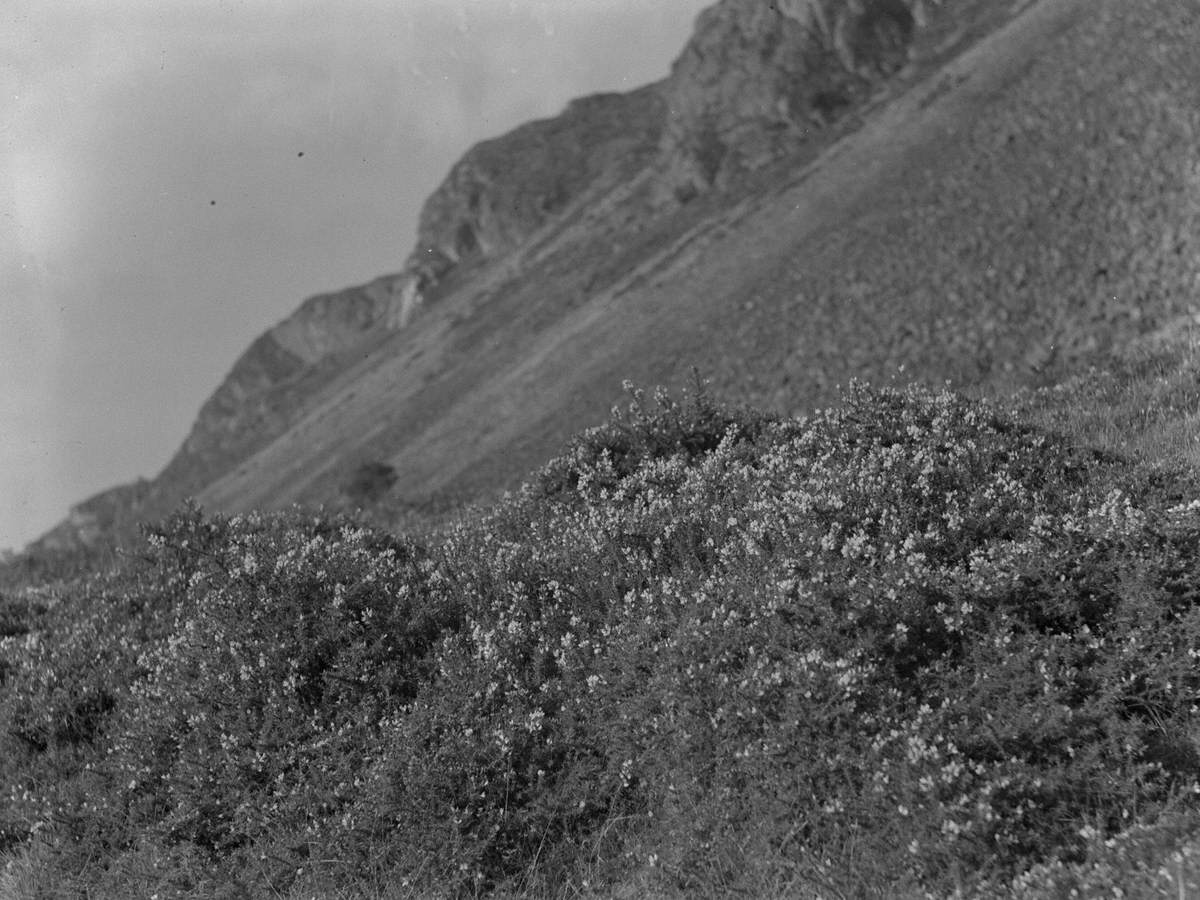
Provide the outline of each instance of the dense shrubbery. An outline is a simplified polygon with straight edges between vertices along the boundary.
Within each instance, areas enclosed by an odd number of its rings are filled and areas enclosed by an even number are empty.
[[[42,833],[44,868],[65,891],[75,878],[95,895],[301,891],[358,877],[399,896],[524,889],[571,895],[588,879],[660,894],[815,889],[830,892],[983,885],[989,892],[1038,864],[1044,881],[1095,877],[1081,862],[1134,824],[1153,829],[1165,809],[1187,824],[1200,775],[1200,749],[1193,737],[1200,694],[1200,497],[1193,482],[1090,451],[951,394],[853,388],[840,409],[797,422],[723,409],[706,398],[635,405],[607,426],[585,434],[519,493],[420,546],[354,524],[292,515],[210,519],[188,509],[149,534],[145,558],[65,591],[27,590],[0,605],[0,716],[8,724],[0,752],[12,759],[0,835],[10,848]]]
[[[661,388],[654,393],[654,407],[647,407],[644,392],[627,381],[624,386],[630,398],[627,408],[614,407],[609,422],[583,432],[570,444],[562,456],[550,462],[535,479],[534,488],[537,496],[550,496],[578,488],[581,476],[594,477],[603,456],[606,477],[619,480],[636,472],[642,466],[657,460],[680,457],[691,463],[715,449],[735,425],[739,440],[755,441],[773,420],[764,414],[748,409],[729,409],[711,399],[698,375],[694,372],[695,382],[691,394],[678,402]]]

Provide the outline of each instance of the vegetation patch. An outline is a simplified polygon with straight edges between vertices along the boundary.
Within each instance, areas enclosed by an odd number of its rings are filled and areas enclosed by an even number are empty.
[[[144,547],[106,574],[7,589],[0,607],[0,753],[6,761],[0,839],[36,896],[310,896],[341,896],[608,895],[621,891],[663,896],[1039,892],[1047,896],[1096,883],[1120,861],[1165,853],[1194,836],[1200,753],[1195,737],[1200,686],[1200,502],[1192,480],[1075,444],[993,405],[953,395],[852,386],[840,407],[803,420],[778,420],[695,396],[648,405],[641,393],[607,425],[584,434],[517,494],[417,542],[339,519],[292,514],[210,518],[189,507],[147,534]]]

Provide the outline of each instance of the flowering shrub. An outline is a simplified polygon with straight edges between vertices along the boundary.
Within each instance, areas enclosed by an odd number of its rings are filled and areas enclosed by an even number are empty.
[[[1197,517],[1178,485],[1004,419],[1000,413],[953,396],[854,389],[843,409],[806,422],[763,425],[750,452],[733,423],[708,454],[652,453],[624,475],[608,452],[572,453],[550,465],[520,497],[447,536],[446,555],[458,561],[457,589],[467,600],[468,626],[447,641],[443,653],[456,672],[418,704],[444,737],[390,776],[403,787],[396,804],[448,802],[457,812],[436,844],[462,850],[461,868],[483,879],[512,870],[556,836],[591,832],[597,823],[649,811],[669,821],[657,829],[654,855],[683,876],[725,877],[704,868],[721,836],[775,827],[777,843],[815,862],[854,844],[880,861],[881,870],[927,881],[958,867],[1021,866],[1031,859],[1078,848],[1078,823],[1099,819],[1112,831],[1195,780],[1199,759],[1187,733],[1195,684],[1190,665],[1200,634],[1192,607]],[[414,718],[405,723],[427,737],[431,729]]]
[[[53,826],[80,822],[76,815],[86,808],[89,827],[106,831],[114,824],[102,815],[103,792],[96,783],[92,768],[112,714],[140,673],[136,657],[144,645],[164,637],[170,630],[169,612],[176,592],[171,582],[144,568],[133,567],[119,577],[110,574],[80,579],[66,586],[55,579],[50,586],[30,588],[2,599],[4,629],[0,634],[0,720],[6,725],[0,737],[0,757],[6,761],[3,796],[6,803],[0,814],[0,846],[12,846]]]
[[[975,895],[978,900],[1017,896],[1038,900],[1063,897],[1094,898],[1124,897],[1139,898],[1189,896],[1195,888],[1200,870],[1200,844],[1195,817],[1168,812],[1155,822],[1134,824],[1116,835],[1108,837],[1093,826],[1081,827],[1079,837],[1086,847],[1086,855],[1080,860],[1059,859],[1035,865],[1010,879],[990,879],[979,885]]]
[[[678,458],[693,461],[714,450],[732,426],[736,425],[741,438],[754,440],[772,420],[768,416],[750,409],[731,409],[717,403],[708,395],[703,382],[694,371],[695,384],[682,402],[674,399],[662,388],[655,390],[653,408],[647,404],[644,391],[627,381],[623,385],[630,399],[626,408],[614,407],[609,422],[580,433],[559,457],[547,464],[532,483],[535,497],[552,497],[579,486],[581,477],[594,484],[598,478],[608,486],[633,473],[643,464],[661,459]]]
[[[1164,808],[1188,820],[1200,781],[1197,705],[1200,689],[1200,494],[1194,481],[1085,449],[954,394],[852,388],[840,408],[792,422],[723,409],[702,396],[634,408],[608,427],[587,433],[516,495],[447,529],[424,547],[343,521],[272,515],[213,520],[187,510],[149,536],[149,559],[82,599],[28,596],[4,644],[0,700],[14,725],[5,741],[23,755],[6,814],[13,841],[37,825],[108,858],[207,858],[209,870],[285,888],[299,872],[376,870],[414,894],[579,885],[587,872],[634,873],[658,892],[759,891],[762,865],[818,892],[993,887],[1032,871],[1069,871],[1135,825],[1151,827]]]
[[[185,842],[209,853],[223,853],[270,833],[300,845],[345,805],[385,715],[409,700],[432,666],[428,649],[455,617],[452,603],[438,595],[433,563],[423,551],[403,540],[357,528],[352,522],[283,516],[207,520],[192,507],[148,534],[150,557],[115,580],[51,609],[62,614],[49,624],[28,616],[21,635],[6,639],[5,703],[9,710],[9,744],[34,760],[27,783],[12,782],[13,808],[25,811],[9,828],[30,833],[54,824],[76,844],[92,839],[118,844],[145,830],[170,845]],[[75,750],[74,790],[31,791],[45,767],[46,753]]]
[[[272,833],[303,843],[343,810],[360,785],[359,773],[370,763],[375,736],[390,715],[410,702],[434,668],[430,648],[458,616],[454,602],[439,592],[434,564],[424,551],[408,542],[358,528],[349,521],[289,520],[252,516],[221,522],[219,541],[191,538],[211,526],[190,513],[150,536],[151,544],[188,562],[191,570],[172,634],[139,656],[146,673],[131,690],[131,703],[111,739],[106,770],[114,775],[126,806],[175,841],[186,840],[213,851],[227,850]]]

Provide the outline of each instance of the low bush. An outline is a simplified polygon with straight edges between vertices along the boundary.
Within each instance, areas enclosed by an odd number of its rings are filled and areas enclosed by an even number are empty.
[[[299,846],[343,807],[387,714],[403,704],[429,672],[431,644],[456,619],[452,601],[439,602],[428,555],[410,542],[358,528],[352,521],[283,516],[207,519],[193,506],[148,534],[148,556],[52,607],[47,621],[29,621],[23,635],[6,640],[4,696],[8,747],[25,759],[22,814],[8,820],[29,835],[50,827],[79,853],[130,847],[149,836],[165,847],[187,845],[212,859],[271,835]],[[76,766],[57,759],[54,789],[44,790],[49,759],[70,751]]]
[[[385,496],[398,479],[395,468],[388,464],[376,461],[361,464],[354,472],[344,488],[346,496],[351,500],[361,505],[369,505],[377,502]]]
[[[774,419],[753,409],[730,407],[717,402],[708,395],[704,382],[694,373],[694,382],[690,391],[678,401],[661,387],[654,392],[652,405],[647,402],[644,391],[629,382],[623,384],[629,400],[625,407],[614,407],[609,422],[578,434],[561,455],[546,465],[533,480],[534,493],[540,497],[552,497],[578,489],[582,476],[598,487],[613,485],[618,480],[632,474],[642,465],[656,460],[680,456],[692,462],[715,449],[734,425],[741,439],[753,441]]]

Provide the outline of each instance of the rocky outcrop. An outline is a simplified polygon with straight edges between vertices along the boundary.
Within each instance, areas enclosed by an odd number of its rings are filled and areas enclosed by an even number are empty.
[[[593,200],[596,185],[615,186],[649,170],[654,188],[670,187],[676,196],[656,199],[657,210],[724,182],[730,175],[757,168],[790,152],[808,132],[824,128],[854,108],[882,80],[905,67],[919,32],[945,0],[722,0],[700,14],[693,35],[665,80],[627,94],[602,94],[573,101],[560,116],[530,123],[469,150],[422,208],[417,245],[405,266],[409,308],[413,308],[456,266],[506,255],[584,199]]]
[[[410,279],[411,303],[418,303],[445,274],[456,266],[494,259],[518,247],[536,232],[561,217],[600,184],[615,186],[643,169],[658,150],[667,111],[656,84],[632,92],[600,94],[575,100],[557,117],[528,123],[497,139],[481,142],[467,152],[425,204],[420,217],[417,246],[404,267]]]
[[[794,149],[810,132],[823,128],[858,105],[876,83],[905,67],[918,30],[930,17],[931,5],[923,0],[724,0],[701,13],[692,38],[678,59],[662,91],[670,113],[661,148],[663,166],[679,193],[684,196],[724,183],[731,175],[761,167]]]
[[[328,357],[361,343],[364,337],[380,327],[388,328],[401,327],[411,316],[412,310],[405,302],[404,289],[408,281],[407,273],[378,278],[366,284],[337,292],[319,295],[306,300],[296,312],[269,332],[279,346],[299,359],[306,365],[313,365]]]

